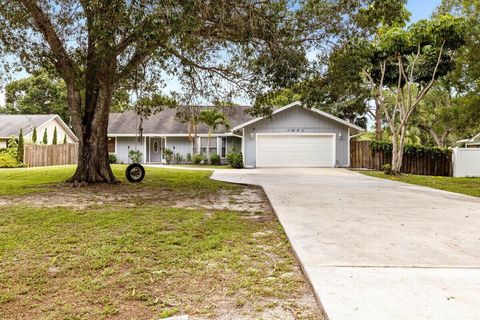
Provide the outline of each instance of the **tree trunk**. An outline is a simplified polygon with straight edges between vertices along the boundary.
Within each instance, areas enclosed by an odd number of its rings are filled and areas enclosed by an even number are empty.
[[[207,140],[207,158],[209,164],[210,162],[210,138],[211,134],[209,129]]]
[[[110,167],[108,152],[108,139],[107,134],[109,114],[112,96],[113,86],[107,82],[99,86],[92,91],[86,93],[86,111],[83,117],[83,121],[81,124],[82,132],[75,132],[79,139],[78,165],[75,174],[67,181],[76,184],[89,183],[118,183]]]
[[[78,165],[75,174],[67,181],[76,184],[87,183],[116,183],[117,181],[110,167],[108,156],[108,150],[106,146],[107,142],[107,135],[99,132],[84,139],[83,143],[79,143]]]
[[[405,128],[403,125],[400,129],[400,136],[396,133],[392,134],[392,166],[391,171],[393,175],[396,175],[401,174],[401,170],[403,162],[404,145],[405,135]]]
[[[382,125],[381,109],[377,104],[375,112],[375,139],[377,140],[381,140],[382,138],[382,132],[383,134]]]

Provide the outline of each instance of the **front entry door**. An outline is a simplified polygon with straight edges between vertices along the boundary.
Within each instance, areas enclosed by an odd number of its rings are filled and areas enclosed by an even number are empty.
[[[161,141],[162,142],[160,137],[156,138],[153,138],[153,136],[150,140],[150,162],[161,162],[162,158],[162,149],[161,147],[162,145]]]

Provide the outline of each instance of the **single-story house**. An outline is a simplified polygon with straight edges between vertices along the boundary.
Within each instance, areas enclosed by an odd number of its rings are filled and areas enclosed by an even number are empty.
[[[20,129],[23,129],[23,133],[24,139],[27,143],[32,141],[32,135],[35,127],[37,132],[37,143],[40,143],[43,139],[45,129],[47,132],[47,138],[48,144],[52,144],[55,127],[57,130],[57,142],[62,143],[66,134],[67,139],[67,143],[74,143],[79,141],[70,128],[64,122],[59,115],[53,114],[0,114],[0,148],[6,148],[8,141],[10,138],[19,136]]]
[[[230,120],[231,129],[221,128],[214,133],[210,148],[210,153],[218,153],[223,160],[231,149],[242,153],[245,167],[249,168],[260,167],[348,167],[350,160],[350,137],[362,131],[361,127],[319,110],[306,108],[299,102],[295,102],[275,110],[271,116],[254,118],[244,112],[248,107],[241,106],[223,107],[222,109]],[[208,128],[203,124],[198,127],[197,143],[193,143],[189,137],[187,124],[179,122],[175,117],[177,110],[167,109],[144,120],[142,139],[138,136],[139,118],[133,111],[111,114],[108,130],[110,152],[116,154],[118,162],[129,163],[128,154],[129,150],[139,150],[143,153],[142,162],[147,163],[163,162],[164,150],[168,148],[183,155],[186,160],[188,154],[206,153]]]
[[[457,144],[466,148],[480,148],[480,133],[469,139],[465,139],[457,141]]]

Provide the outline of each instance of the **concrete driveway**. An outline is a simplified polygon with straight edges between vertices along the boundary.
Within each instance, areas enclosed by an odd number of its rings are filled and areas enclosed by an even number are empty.
[[[328,317],[333,320],[342,319],[463,319],[480,319],[480,199],[422,187],[369,177],[343,169],[317,169],[277,169],[221,170],[213,172],[213,179],[238,183],[262,185]]]

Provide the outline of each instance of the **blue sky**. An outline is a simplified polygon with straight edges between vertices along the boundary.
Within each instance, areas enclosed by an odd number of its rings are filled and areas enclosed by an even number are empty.
[[[435,9],[441,2],[441,0],[409,0],[407,5],[408,9],[412,14],[411,18],[411,22],[414,22],[420,19],[427,18],[429,18],[432,13]]]
[[[409,0],[407,6],[409,11],[412,13],[411,18],[411,22],[414,22],[420,19],[429,18],[436,7],[440,4],[441,0]],[[179,90],[179,85],[178,81],[174,78],[169,78],[171,79],[166,79],[166,87],[164,90],[165,92],[169,92],[172,90]],[[4,94],[0,90],[0,105],[4,105]],[[24,73],[20,73],[19,76],[22,77],[24,76]],[[248,101],[242,101],[242,103],[247,102],[248,104]]]

